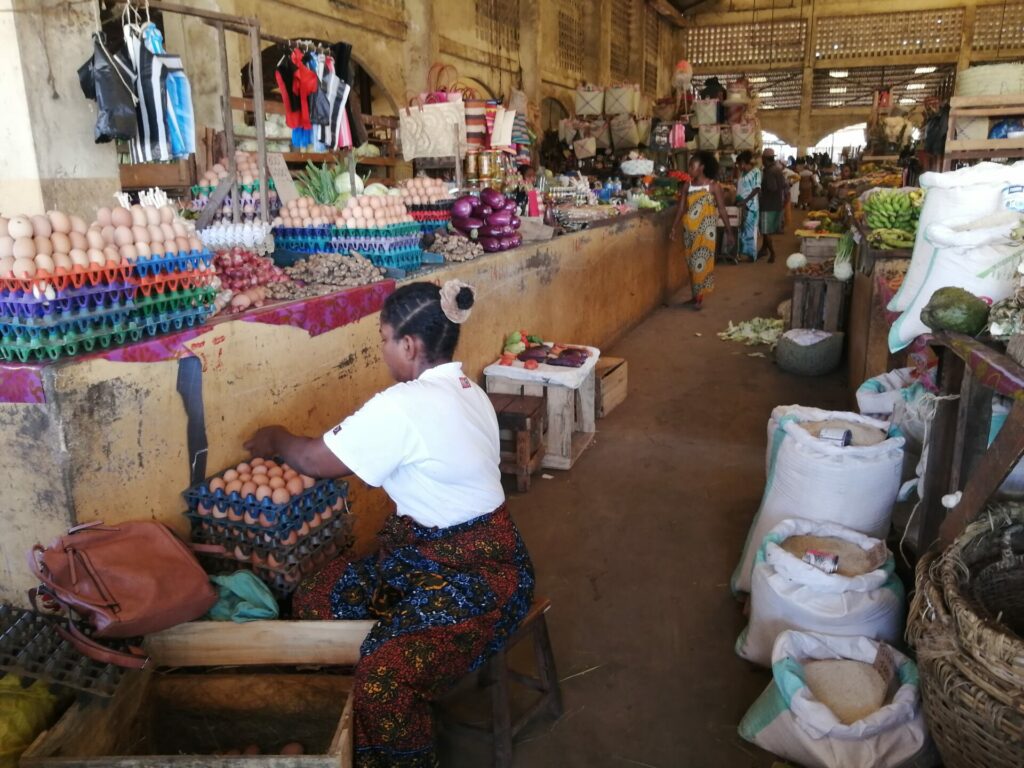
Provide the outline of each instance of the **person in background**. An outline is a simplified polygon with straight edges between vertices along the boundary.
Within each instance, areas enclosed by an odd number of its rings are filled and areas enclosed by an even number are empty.
[[[746,150],[739,153],[736,158],[736,163],[739,173],[736,202],[740,209],[739,236],[738,254],[746,257],[755,262],[759,255],[758,238],[760,227],[760,195],[762,180],[762,171],[754,164],[752,151]]]
[[[804,210],[808,210],[810,206],[810,201],[814,192],[815,180],[815,173],[810,158],[805,158],[804,162],[798,166],[798,172],[800,177],[798,207]]]
[[[759,255],[768,255],[768,263],[773,263],[776,258],[771,236],[781,232],[784,211],[788,208],[787,201],[788,186],[782,168],[776,164],[774,150],[767,148],[762,153],[762,174],[760,196],[760,212],[761,232],[763,239]]]
[[[452,362],[462,323],[468,319],[475,300],[473,288],[453,279],[441,287],[423,281],[402,286],[386,299],[380,316],[381,356],[396,384],[375,396],[358,411],[321,437],[301,437],[279,426],[261,428],[245,445],[257,457],[278,456],[299,472],[314,477],[338,477],[354,474],[370,486],[383,487],[398,507],[378,536],[379,552],[363,560],[337,559],[299,584],[292,601],[292,614],[299,619],[377,620],[361,647],[353,685],[355,767],[360,768],[434,768],[437,764],[431,703],[505,644],[530,609],[535,577],[527,550],[507,509],[500,478],[499,430],[495,411],[486,394],[463,373],[461,362]]]
[[[735,245],[735,232],[730,226],[722,189],[716,180],[720,166],[713,152],[703,150],[695,153],[690,160],[688,170],[690,181],[684,184],[681,190],[681,198],[670,234],[671,241],[677,241],[677,229],[681,221],[683,228],[683,248],[690,276],[692,298],[685,303],[693,305],[696,310],[702,309],[704,300],[714,287],[714,271],[717,242],[717,223],[720,218],[725,224],[725,248],[730,251]]]

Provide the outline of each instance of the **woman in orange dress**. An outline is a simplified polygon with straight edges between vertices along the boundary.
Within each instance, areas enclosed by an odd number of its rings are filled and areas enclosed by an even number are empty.
[[[677,228],[681,221],[683,226],[683,245],[690,276],[692,299],[685,303],[692,304],[697,311],[702,308],[704,299],[714,289],[714,270],[717,239],[717,226],[719,218],[726,223],[725,246],[730,251],[735,243],[735,233],[729,222],[722,190],[716,179],[719,167],[717,159],[713,153],[708,151],[697,151],[689,162],[690,181],[684,184],[677,215],[670,234],[672,241],[677,240]]]

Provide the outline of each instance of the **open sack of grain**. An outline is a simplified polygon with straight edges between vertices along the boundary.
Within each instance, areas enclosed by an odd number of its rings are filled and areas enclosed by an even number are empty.
[[[841,637],[787,630],[777,638],[771,655],[773,680],[748,711],[739,725],[739,734],[748,741],[787,760],[809,768],[928,768],[936,763],[921,708],[917,669],[912,661],[891,647],[865,637]]]
[[[894,560],[883,542],[840,525],[799,519],[789,519],[778,524],[764,538],[755,560],[752,579],[749,623],[736,641],[736,654],[757,664],[770,666],[775,640],[785,630],[821,632],[845,636],[863,636],[895,643],[901,637],[905,605],[905,594],[902,584],[894,574]]]
[[[766,455],[766,486],[760,507],[752,522],[740,561],[732,577],[731,585],[734,592],[749,592],[753,562],[766,534],[782,520],[796,518],[824,522],[834,522],[873,537],[884,538],[889,530],[892,508],[900,486],[903,457],[904,437],[890,432],[888,423],[852,413],[828,411],[792,405],[775,407],[768,423],[768,443]],[[847,428],[853,433],[852,445],[842,446],[819,437],[822,426]]]

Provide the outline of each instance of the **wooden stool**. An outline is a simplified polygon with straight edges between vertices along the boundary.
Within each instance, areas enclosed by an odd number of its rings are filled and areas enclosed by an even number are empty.
[[[514,474],[517,479],[517,490],[522,493],[529,491],[531,484],[531,475],[541,467],[545,454],[545,442],[544,438],[546,406],[544,397],[492,393],[489,396],[497,414],[501,438],[501,456],[500,471],[505,474]]]
[[[488,659],[478,673],[477,685],[490,688],[492,716],[491,728],[465,723],[458,724],[477,731],[490,731],[493,739],[494,768],[512,768],[513,739],[538,716],[548,714],[557,720],[563,711],[560,687],[546,624],[545,614],[550,607],[550,599],[537,597],[519,628],[511,637],[504,648]],[[532,638],[538,677],[526,675],[508,668],[507,652],[528,635]],[[509,686],[511,680],[537,691],[542,695],[524,714],[513,722]]]

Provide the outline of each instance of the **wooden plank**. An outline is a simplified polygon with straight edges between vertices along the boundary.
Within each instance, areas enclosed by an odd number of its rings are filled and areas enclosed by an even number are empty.
[[[865,375],[865,360],[867,352],[869,327],[873,297],[874,277],[857,271],[853,278],[853,287],[850,316],[847,331],[848,359],[848,380],[851,393],[855,392],[868,376]]]
[[[167,189],[179,187],[191,187],[196,181],[194,159],[184,159],[175,162],[167,163],[144,163],[119,165],[119,172],[120,182],[123,189],[147,189],[153,187],[158,187]]]
[[[832,332],[837,332],[843,330],[842,318],[845,296],[845,288],[844,284],[827,281],[825,285],[825,303],[823,311],[823,329]]]
[[[807,298],[807,281],[798,278],[794,280],[793,290],[793,294],[791,306],[791,317],[790,324],[791,328],[804,328],[804,317],[805,305]]]
[[[1003,116],[1015,116],[1024,113],[1024,105],[1016,106],[1002,107],[998,108],[994,107],[959,108],[950,110],[950,117],[969,116],[988,116],[992,117]]]
[[[1020,109],[1017,112],[1024,111],[1024,98],[1020,95],[1002,94],[1004,95],[982,96],[955,96],[950,99],[950,106],[951,110],[963,108],[982,107],[1000,108],[1010,105],[1018,105]]]
[[[283,156],[281,153],[267,153],[267,166],[272,177],[281,202],[286,203],[298,198],[299,194]]]
[[[598,418],[604,417],[626,399],[628,388],[628,369],[626,361],[621,358],[607,358],[601,357],[596,367],[597,378],[596,382],[597,386],[595,401]]]
[[[232,96],[230,100],[231,109],[249,112],[257,112],[256,101],[253,99]],[[275,102],[265,101],[263,107],[264,114],[278,114],[282,115],[286,114],[283,102]]]
[[[572,447],[572,437],[575,421],[574,412],[576,390],[559,387],[548,387],[548,408],[547,413],[548,431],[548,448],[544,466],[553,466],[550,461],[568,462],[567,470],[571,465]]]
[[[956,139],[947,141],[946,152],[971,152],[975,151],[1006,152],[1014,153],[1024,150],[1024,139]]]
[[[376,622],[370,621],[282,621],[277,620],[241,623],[204,621],[185,623],[146,637],[144,647],[156,665],[171,667],[234,665],[308,664],[337,665],[353,665],[358,661],[360,645]]]
[[[574,422],[576,429],[585,433],[591,433],[596,431],[596,371],[592,369],[577,392],[576,402],[578,406]]]

